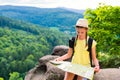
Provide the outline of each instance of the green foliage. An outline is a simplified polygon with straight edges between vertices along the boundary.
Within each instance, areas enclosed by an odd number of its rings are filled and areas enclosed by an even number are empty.
[[[68,10],[64,8],[38,8],[32,7],[16,6],[0,6],[0,14],[1,16],[5,16],[11,18],[20,20],[25,21],[32,23],[37,24],[44,27],[54,27],[52,26],[59,28],[59,30],[63,31],[67,31],[65,30],[73,32],[74,31],[74,27],[73,27],[76,22],[77,19],[84,16],[83,15],[82,13],[76,13],[72,11]]]
[[[4,80],[4,78],[0,77],[0,80]]]
[[[42,28],[39,26],[34,25],[30,23],[26,23],[21,21],[16,21],[9,18],[4,17],[0,17],[0,76],[7,80],[9,79],[9,73],[13,72],[17,72],[24,77],[26,72],[32,68],[36,65],[40,57],[45,56],[43,55],[51,54],[53,48],[57,45],[68,45],[66,44],[69,38],[69,36],[64,34],[65,33],[58,32],[60,31],[51,30],[48,28]]]
[[[120,30],[119,32],[120,28],[120,24],[119,26],[120,20],[120,7],[118,6],[112,7],[114,6],[109,6],[101,4],[100,3],[99,7],[94,10],[90,9],[87,9],[84,15],[85,15],[85,19],[86,17],[89,21],[90,30],[89,35],[93,37],[98,43],[97,50],[98,48],[97,52],[100,52],[105,55],[108,55],[109,57],[104,56],[100,57],[99,56],[100,60],[100,61],[102,65],[102,67],[119,67],[120,65],[119,60],[120,62]]]
[[[21,76],[20,78],[20,74],[17,72],[12,72],[14,73],[10,73],[10,77],[9,80],[23,80]]]

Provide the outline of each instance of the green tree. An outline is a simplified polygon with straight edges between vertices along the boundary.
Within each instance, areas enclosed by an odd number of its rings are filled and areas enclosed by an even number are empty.
[[[48,28],[42,28],[39,26],[34,25],[29,23],[24,22],[10,19],[11,18],[1,17],[0,18],[0,76],[7,80],[9,79],[9,74],[13,72],[17,72],[20,73],[21,77],[24,77],[26,72],[35,66],[37,63],[39,59],[39,58],[43,56],[51,53],[54,46],[59,45],[61,45],[66,44],[69,38],[69,36],[64,34],[59,31],[55,31],[51,30]]]
[[[119,26],[120,20],[120,6],[115,6],[115,7],[107,5],[101,4],[100,3],[99,7],[93,10],[91,9],[87,9],[85,13],[84,12],[84,17],[88,19],[90,24],[89,23],[90,29],[89,35],[91,36],[98,42],[97,51],[98,52],[100,53],[98,57],[99,57],[102,65],[102,67],[119,67],[120,63],[119,60],[120,62],[120,30],[119,32],[120,28],[120,24]],[[110,57],[106,57],[107,54]],[[104,58],[107,58],[105,59],[103,59],[103,57],[104,56]],[[100,54],[105,54],[105,55],[102,55]],[[102,56],[101,58],[100,55]]]
[[[14,72],[9,74],[10,76],[9,80],[23,80],[23,78],[19,76],[21,75],[17,72]]]
[[[0,77],[0,80],[4,80],[4,78]]]

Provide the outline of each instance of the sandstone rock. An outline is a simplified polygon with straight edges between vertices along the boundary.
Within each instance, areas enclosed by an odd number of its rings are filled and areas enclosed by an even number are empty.
[[[68,48],[69,47],[65,46],[61,45],[63,46],[56,46],[53,50],[52,55],[48,55],[44,56],[43,57],[39,59],[39,64],[37,65],[26,74],[28,75],[26,75],[24,80],[63,80],[65,72],[57,68],[48,61],[53,60],[54,60],[54,59],[67,53],[68,49]],[[101,69],[100,72],[96,73],[95,72],[94,79],[95,80],[120,80],[120,69],[114,68],[110,68],[106,69]],[[76,80],[75,78],[74,80]]]
[[[52,55],[62,56],[63,55],[67,53],[69,47],[64,45],[62,45],[54,47],[53,52],[52,50]]]
[[[97,73],[94,75],[94,80],[120,80],[120,69],[116,68],[110,68],[106,69],[102,69]]]
[[[57,56],[47,55],[39,59],[39,64],[34,68],[30,70],[27,74],[25,78],[25,80],[63,80],[64,76],[64,72],[57,68],[48,61],[53,60],[58,57],[60,56]]]

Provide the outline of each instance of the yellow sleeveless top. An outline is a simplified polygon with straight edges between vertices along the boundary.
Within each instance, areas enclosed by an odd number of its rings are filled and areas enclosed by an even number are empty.
[[[87,51],[88,47],[89,46],[85,47],[86,43],[84,42],[87,40],[77,40],[76,42],[76,46],[75,46],[73,55],[72,59],[72,63],[81,64],[85,66],[90,66],[90,63],[89,52]],[[93,39],[92,48],[97,45],[96,44],[96,43]]]

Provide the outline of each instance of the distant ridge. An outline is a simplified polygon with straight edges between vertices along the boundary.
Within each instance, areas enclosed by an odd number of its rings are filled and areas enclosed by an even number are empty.
[[[42,26],[47,27],[56,27],[60,29],[58,30],[65,31],[73,31],[74,27],[75,24],[78,18],[83,18],[83,14],[84,10],[80,10],[79,12],[79,10],[64,8],[59,7],[57,8],[41,8],[21,6],[3,5],[5,6],[0,6],[0,16],[4,16],[14,19],[22,20],[23,21],[28,22]]]
[[[81,13],[82,15],[85,11],[86,10],[81,10],[69,8],[61,7],[57,7],[60,8],[64,9],[77,13]]]

